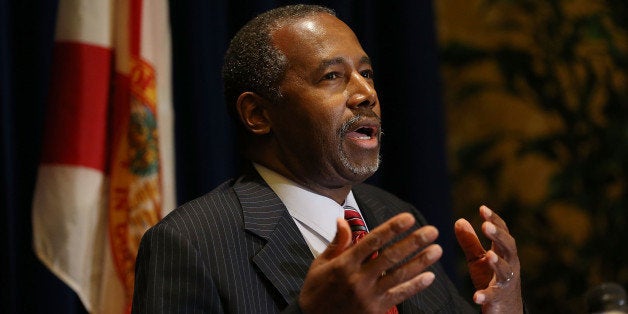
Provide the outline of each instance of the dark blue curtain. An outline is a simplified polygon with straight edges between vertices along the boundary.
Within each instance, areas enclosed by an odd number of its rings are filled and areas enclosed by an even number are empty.
[[[383,187],[416,205],[441,232],[439,241],[445,250],[443,261],[448,272],[455,277],[454,267],[457,251],[454,241],[444,147],[444,114],[441,100],[432,1],[314,1],[335,9],[339,16],[353,28],[374,61],[377,87],[382,105],[385,133],[382,168],[369,182]],[[0,206],[3,210],[0,225],[1,252],[0,265],[2,299],[0,309],[1,313],[83,313],[84,309],[74,294],[40,264],[32,252],[30,215],[31,201],[39,158],[44,107],[47,92],[57,1],[0,0],[0,143],[2,151],[0,158]],[[295,1],[221,1],[191,0],[170,2],[172,31],[175,121],[176,125],[177,191],[179,204],[205,193],[224,180],[237,174],[240,165],[233,138],[234,132],[226,113],[222,97],[220,69],[228,40],[249,18],[267,9]]]

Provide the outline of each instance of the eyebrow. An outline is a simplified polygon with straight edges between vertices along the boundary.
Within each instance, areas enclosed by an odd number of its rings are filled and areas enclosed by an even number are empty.
[[[338,57],[336,58],[323,60],[318,67],[318,70],[321,71],[330,66],[336,65],[338,64],[342,64],[346,63],[346,60],[342,57]],[[371,65],[371,61],[369,57],[368,56],[364,56],[360,58],[359,63],[360,64],[366,64]]]

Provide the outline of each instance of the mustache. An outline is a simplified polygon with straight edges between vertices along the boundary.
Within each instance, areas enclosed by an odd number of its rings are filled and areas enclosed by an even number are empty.
[[[372,111],[371,111],[367,113],[361,113],[357,114],[348,120],[343,123],[338,133],[341,137],[345,135],[351,129],[353,125],[357,123],[361,120],[365,118],[373,118],[377,120],[380,125],[379,132],[380,136],[383,135],[383,131],[381,127],[381,118],[376,114]]]

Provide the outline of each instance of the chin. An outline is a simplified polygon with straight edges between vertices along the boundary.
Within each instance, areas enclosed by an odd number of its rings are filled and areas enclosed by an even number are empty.
[[[369,162],[363,163],[358,164],[351,161],[343,155],[341,158],[344,167],[355,176],[361,177],[361,181],[362,181],[373,175],[378,169],[380,164],[381,159],[379,155],[373,160]]]

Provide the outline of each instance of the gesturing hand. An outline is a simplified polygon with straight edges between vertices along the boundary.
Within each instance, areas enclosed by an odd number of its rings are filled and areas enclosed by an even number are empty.
[[[377,258],[371,258],[374,252],[379,250],[396,236],[406,231],[414,225],[415,219],[411,214],[403,213],[392,218],[371,232],[358,243],[351,246],[351,232],[346,220],[339,218],[337,222],[337,233],[333,241],[325,251],[315,259],[309,270],[299,297],[299,305],[304,313],[383,313],[390,308],[429,286],[434,281],[434,273],[424,272],[425,268],[437,261],[443,254],[440,246],[432,243],[438,235],[438,231],[433,226],[426,226],[414,231],[401,240],[379,252]],[[420,253],[404,264],[396,268],[390,269],[422,248],[424,248]]]
[[[480,206],[480,214],[484,221],[482,225],[482,233],[492,241],[491,249],[487,251],[483,248],[472,226],[464,219],[459,219],[455,224],[455,231],[456,237],[465,255],[472,281],[476,289],[473,299],[477,304],[481,304],[483,313],[523,313],[523,307],[521,295],[520,266],[515,240],[509,233],[506,223],[486,206]]]

